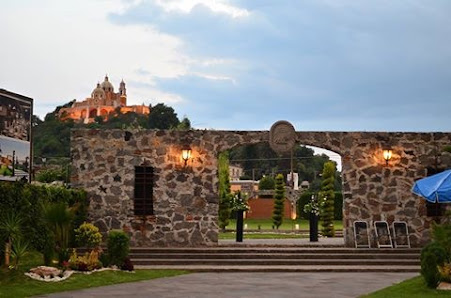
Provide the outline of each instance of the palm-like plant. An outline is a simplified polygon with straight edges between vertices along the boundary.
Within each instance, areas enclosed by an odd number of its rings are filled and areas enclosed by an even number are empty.
[[[68,207],[66,203],[57,202],[59,203],[51,203],[43,205],[44,212],[43,212],[45,221],[52,232],[56,243],[55,249],[60,257],[67,251],[70,235],[72,224],[75,214],[75,208]]]
[[[19,238],[22,234],[21,230],[21,226],[23,222],[23,218],[19,214],[15,213],[7,213],[0,221],[0,231],[6,241],[5,246],[5,266],[9,266],[10,264],[11,249],[13,241]]]
[[[14,268],[17,269],[20,261],[28,252],[29,250],[29,242],[26,241],[21,238],[17,238],[13,240],[12,245],[11,256],[13,257],[14,263]]]

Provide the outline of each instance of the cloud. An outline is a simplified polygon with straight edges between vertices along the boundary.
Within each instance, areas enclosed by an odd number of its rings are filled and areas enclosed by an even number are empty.
[[[284,1],[236,1],[229,3],[248,13],[237,19],[225,14],[219,14],[204,4],[198,4],[183,12],[166,10],[151,2],[143,2],[119,14],[110,14],[110,21],[121,25],[145,24],[183,40],[185,53],[194,60],[203,58],[230,61],[226,66],[208,65],[210,77],[204,76],[204,80],[192,77],[205,65],[191,63],[187,72],[181,76],[158,81],[157,86],[184,95],[190,107],[186,107],[188,113],[204,119],[199,121],[219,126],[237,128],[244,127],[263,128],[261,118],[276,120],[280,117],[307,124],[322,122],[321,128],[393,130],[449,129],[446,112],[451,106],[449,99],[451,88],[449,84],[451,55],[451,44],[449,40],[451,22],[445,13],[451,6],[449,2],[401,1],[397,2],[385,1],[374,3],[350,1],[311,1],[302,2]],[[408,120],[417,113],[430,117],[427,125]],[[211,77],[234,78],[229,82],[219,81],[211,82]],[[246,115],[239,122],[235,115]],[[225,106],[228,114],[221,114]],[[386,126],[387,122],[393,122],[393,126]],[[229,117],[237,122],[226,121]],[[208,110],[212,116],[204,114]]]
[[[414,0],[365,2],[346,0],[269,1],[161,0],[99,1],[61,2],[48,0],[41,3],[10,1],[0,13],[0,29],[0,39],[10,46],[0,48],[0,58],[5,71],[0,72],[0,81],[12,90],[21,91],[45,102],[60,102],[87,96],[106,71],[116,85],[123,77],[127,84],[131,103],[165,102],[174,105],[179,115],[186,114],[197,127],[233,129],[268,129],[273,122],[280,119],[292,121],[301,130],[449,130],[451,59],[451,20],[448,15],[451,5],[449,1]],[[20,19],[34,19],[33,28],[23,23]]]

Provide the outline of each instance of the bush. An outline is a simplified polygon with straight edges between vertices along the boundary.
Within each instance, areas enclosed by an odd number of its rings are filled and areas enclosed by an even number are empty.
[[[110,263],[109,258],[107,253],[104,252],[100,254],[99,258],[99,262],[101,262],[104,267],[109,267],[110,265]]]
[[[101,268],[102,267],[102,263],[99,259],[99,253],[97,250],[93,250],[89,253],[86,253],[82,256],[78,256],[76,251],[74,248],[68,261],[68,265],[72,270],[83,271],[90,271]]]
[[[134,270],[134,266],[129,257],[126,257],[121,267],[121,270],[132,271]]]
[[[31,248],[43,253],[46,259],[46,263],[49,264],[51,256],[55,247],[54,239],[52,239],[52,233],[46,224],[43,214],[42,209],[38,207],[42,204],[52,202],[67,203],[69,207],[76,207],[75,218],[70,229],[72,230],[77,227],[86,220],[88,201],[85,191],[76,189],[67,189],[64,187],[60,187],[41,185],[37,185],[19,182],[0,182],[0,218],[4,217],[6,213],[10,211],[20,215],[23,219],[22,229],[23,237],[29,241]]]
[[[68,182],[66,176],[67,178],[67,173],[62,170],[52,169],[45,169],[47,170],[42,170],[37,173],[36,176],[36,180],[43,183],[50,183],[56,181],[61,181]]]
[[[84,222],[79,228],[75,229],[75,237],[76,241],[79,246],[85,246],[89,248],[94,248],[99,246],[102,240],[102,236],[98,228],[94,225],[93,224]]]
[[[273,177],[269,176],[265,176],[261,178],[259,182],[259,190],[274,190],[275,186],[275,181]]]
[[[432,242],[427,245],[422,249],[421,254],[421,274],[425,280],[428,287],[432,288],[436,287],[440,280],[440,273],[437,266],[442,266],[445,262],[447,258],[445,249],[441,245],[436,242]]]
[[[111,230],[108,235],[107,246],[110,264],[115,266],[121,267],[129,253],[129,237],[124,231],[120,230]]]

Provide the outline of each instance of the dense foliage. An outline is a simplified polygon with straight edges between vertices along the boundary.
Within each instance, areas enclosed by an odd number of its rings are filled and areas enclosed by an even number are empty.
[[[223,152],[219,154],[218,163],[219,187],[219,211],[218,216],[219,222],[219,226],[221,230],[225,231],[225,229],[229,223],[229,219],[231,214],[231,199],[232,197],[230,189],[229,173],[229,169],[228,152]]]
[[[110,265],[115,265],[121,267],[125,262],[129,252],[129,237],[124,231],[120,230],[113,230],[109,232],[107,240],[107,246],[109,261]]]
[[[243,177],[250,179],[259,180],[264,176],[270,176],[275,177],[274,173],[281,173],[285,175],[289,173],[291,169],[291,162],[289,156],[279,156],[270,148],[268,143],[250,144],[249,145],[237,146],[230,151],[230,160],[241,165],[244,171]],[[310,190],[315,191],[319,191],[321,182],[320,176],[325,162],[329,161],[328,155],[314,155],[314,150],[303,146],[297,146],[294,151],[294,163],[293,167],[294,171],[298,173],[300,182],[305,180],[310,182]],[[339,172],[336,172],[335,189],[341,191],[341,177]]]
[[[423,248],[421,254],[421,273],[428,287],[435,288],[440,281],[450,281],[451,277],[451,214],[448,212],[441,225],[433,223],[432,230],[432,239],[434,240]]]
[[[435,242],[431,242],[422,249],[421,254],[421,275],[423,276],[428,287],[435,288],[438,284],[440,280],[440,275],[438,267],[444,264],[446,260],[446,252],[442,246]]]
[[[271,176],[265,176],[261,178],[259,182],[259,190],[273,190],[275,187],[275,181],[273,177]]]
[[[278,174],[276,177],[275,182],[274,206],[273,215],[272,219],[273,219],[274,226],[278,229],[283,222],[284,209],[285,191],[285,187],[284,178],[282,174]]]
[[[44,205],[59,203],[64,204],[74,209],[74,218],[71,224],[70,230],[72,231],[86,220],[88,202],[86,194],[83,190],[67,189],[63,187],[43,186],[34,185],[15,182],[0,182],[0,222],[12,216],[20,217],[20,222],[19,226],[21,238],[26,240],[32,248],[43,253],[47,261],[55,249],[56,236],[49,225],[44,212]],[[5,243],[7,240],[6,234],[0,232],[0,243]],[[69,243],[72,244],[74,240],[72,232],[68,236]],[[0,244],[0,253],[4,253],[5,246]],[[61,234],[63,238],[66,236]]]
[[[39,163],[42,162],[41,158],[58,157],[69,157],[70,145],[70,130],[73,128],[100,128],[118,129],[133,128],[156,129],[191,129],[191,122],[185,116],[180,122],[173,108],[160,103],[152,107],[149,115],[138,114],[133,112],[121,113],[119,107],[108,115],[108,120],[99,116],[95,118],[95,122],[89,124],[77,123],[71,120],[61,121],[58,116],[59,110],[63,107],[68,107],[72,105],[73,101],[64,105],[57,107],[54,112],[48,113],[43,122],[35,116],[33,118],[33,148],[35,161]]]
[[[336,171],[334,162],[325,162],[322,174],[322,179],[321,190],[319,194],[320,206],[320,215],[322,230],[322,236],[333,237],[335,233],[333,224],[334,216],[334,202],[335,198],[334,185],[335,173]]]

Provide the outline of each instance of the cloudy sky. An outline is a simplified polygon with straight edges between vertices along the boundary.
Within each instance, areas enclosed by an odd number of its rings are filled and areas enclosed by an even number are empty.
[[[127,84],[129,104],[155,104],[162,102],[175,108],[179,116],[189,116],[195,128],[266,130],[277,120],[284,119],[293,123],[297,130],[412,131],[451,131],[451,0],[380,0],[376,1],[334,0],[255,0],[251,1],[239,0],[79,0],[75,1],[41,0],[1,0],[0,21],[0,87],[35,98],[35,113],[42,117],[59,105],[74,99],[83,100],[107,73],[116,88],[122,77]]]

